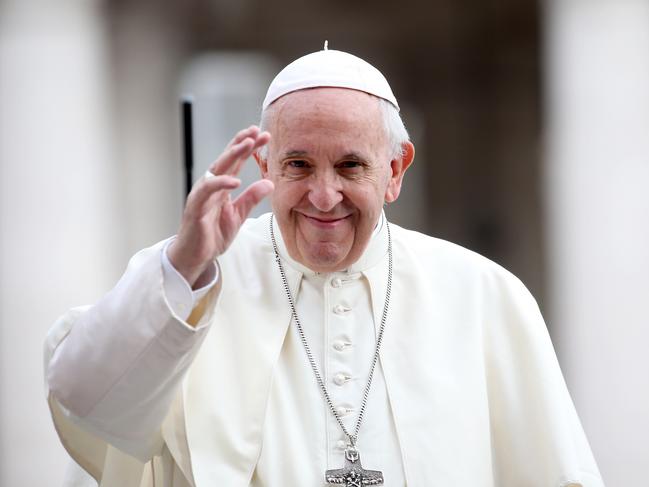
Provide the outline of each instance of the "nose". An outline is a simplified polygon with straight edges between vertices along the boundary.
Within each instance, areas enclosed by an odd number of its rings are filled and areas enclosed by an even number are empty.
[[[324,177],[314,178],[310,185],[308,197],[311,204],[320,211],[327,212],[332,210],[343,200],[342,187],[336,179],[335,177],[325,176]]]

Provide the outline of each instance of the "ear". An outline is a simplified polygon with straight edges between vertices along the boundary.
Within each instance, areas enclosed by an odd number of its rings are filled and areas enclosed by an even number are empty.
[[[260,155],[259,151],[254,151],[253,155],[259,167],[262,178],[267,179],[268,179],[268,163],[266,158],[262,158],[261,153]]]
[[[402,183],[405,172],[413,162],[415,154],[415,149],[413,144],[409,141],[402,143],[402,156],[394,159],[390,162],[391,174],[384,198],[386,203],[391,203],[397,200],[400,193]]]

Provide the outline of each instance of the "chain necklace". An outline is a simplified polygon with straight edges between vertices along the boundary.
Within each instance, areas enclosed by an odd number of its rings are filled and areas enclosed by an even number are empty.
[[[349,432],[333,404],[328,391],[316,364],[297,313],[295,304],[281,260],[275,236],[273,225],[274,215],[270,216],[270,235],[277,265],[282,279],[283,285],[297,330],[313,372],[327,404],[334,417],[349,441],[348,445],[345,451],[345,465],[342,469],[327,470],[325,474],[326,483],[356,487],[384,484],[382,472],[363,469],[360,460],[360,455],[356,447],[356,443],[366,407],[375,368],[377,364],[388,312],[391,291],[393,267],[392,242],[389,224],[386,219],[386,226],[388,238],[388,270],[386,294],[385,301],[374,353],[366,386],[364,390],[362,402],[353,434]]]

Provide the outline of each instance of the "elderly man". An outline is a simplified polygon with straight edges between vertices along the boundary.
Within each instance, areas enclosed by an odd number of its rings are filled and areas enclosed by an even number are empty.
[[[325,50],[297,59],[276,76],[264,101],[261,129],[254,126],[239,132],[189,196],[178,236],[137,254],[114,289],[93,307],[71,310],[56,323],[47,339],[49,402],[61,440],[75,460],[104,486],[311,486],[337,485],[533,487],[604,486],[571,402],[535,301],[517,279],[495,264],[463,248],[388,224],[381,207],[398,199],[404,175],[415,155],[398,113],[397,102],[385,78],[368,63],[344,52]],[[241,184],[236,175],[250,154],[256,159],[263,177],[232,201],[229,193]],[[250,209],[270,194],[274,214],[246,221]]]

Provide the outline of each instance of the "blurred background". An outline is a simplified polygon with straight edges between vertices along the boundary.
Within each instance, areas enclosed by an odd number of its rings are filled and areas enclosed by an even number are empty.
[[[69,462],[51,424],[43,392],[42,343],[49,326],[67,307],[96,301],[118,279],[131,253],[176,232],[184,197],[179,97],[192,92],[195,100],[196,173],[200,175],[236,130],[256,122],[267,84],[281,67],[303,54],[321,49],[326,38],[331,48],[352,52],[379,67],[390,81],[417,149],[416,163],[407,176],[401,199],[387,211],[394,222],[458,243],[491,258],[517,274],[537,297],[546,318],[568,385],[607,486],[649,486],[649,92],[649,2],[645,0],[487,0],[479,2],[464,0],[278,0],[272,3],[255,0],[0,0],[0,486],[59,486]],[[244,178],[257,177],[251,161]]]

